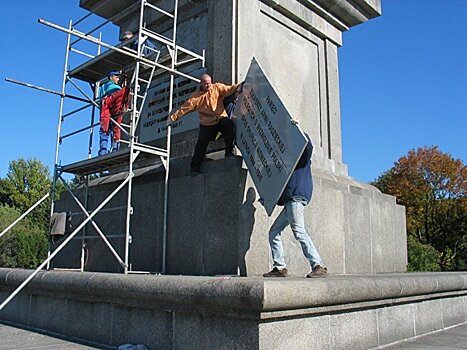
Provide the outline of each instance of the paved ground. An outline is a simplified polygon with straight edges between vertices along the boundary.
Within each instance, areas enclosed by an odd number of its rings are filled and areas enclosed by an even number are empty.
[[[467,323],[438,332],[419,337],[414,339],[402,341],[389,347],[384,347],[385,350],[405,350],[414,349],[433,350],[437,349],[442,350],[448,350],[467,349]]]
[[[0,324],[0,350],[11,350],[15,349],[26,350],[45,350],[49,349],[62,350],[79,350],[102,349],[104,348],[88,346],[73,342],[9,326]],[[427,350],[452,350],[467,349],[467,322],[465,324],[439,332],[423,336],[415,339],[403,341],[387,347],[381,349],[398,350],[420,349]]]
[[[58,350],[79,350],[102,349],[97,347],[92,347],[69,341],[67,341],[57,338],[9,326],[0,323],[0,350],[11,350],[15,349],[34,350],[38,349],[45,350],[49,349]]]

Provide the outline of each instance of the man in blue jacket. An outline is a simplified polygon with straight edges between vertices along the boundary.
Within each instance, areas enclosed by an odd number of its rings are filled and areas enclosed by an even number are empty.
[[[148,56],[152,56],[153,54],[157,54],[159,51],[156,44],[155,44],[146,36],[144,36],[142,42],[142,55],[147,57]],[[129,31],[125,31],[121,39],[122,42],[126,41],[130,39],[134,36],[133,32]],[[133,50],[137,51],[138,47],[138,39],[131,44],[130,48]]]
[[[283,209],[271,227],[269,233],[269,240],[273,261],[273,270],[262,275],[265,277],[286,277],[288,273],[285,262],[283,244],[280,236],[285,228],[290,225],[295,238],[300,244],[304,255],[311,265],[311,272],[305,277],[309,278],[324,277],[327,275],[327,271],[322,262],[317,250],[305,228],[304,215],[305,206],[310,202],[313,188],[311,169],[311,159],[313,150],[313,146],[308,135],[306,135],[308,142],[277,204],[284,207]]]
[[[119,85],[121,73],[118,71],[111,71],[108,75],[108,80],[104,84],[100,86],[99,90],[98,97],[101,103],[104,98],[121,89],[121,86]],[[100,127],[99,134],[99,143],[100,147],[98,152],[98,156],[106,154],[109,152],[108,147],[109,142],[112,145],[111,150],[114,151],[118,150],[118,144],[112,142],[113,136],[113,127],[114,126],[110,125],[107,131]]]

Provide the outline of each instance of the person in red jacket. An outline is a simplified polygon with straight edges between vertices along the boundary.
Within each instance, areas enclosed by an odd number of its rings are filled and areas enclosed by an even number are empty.
[[[108,144],[111,143],[110,151],[116,151],[119,149],[119,145],[121,132],[120,128],[111,121],[110,117],[120,124],[122,119],[122,115],[128,103],[128,88],[126,87],[122,88],[119,84],[120,80],[120,72],[116,71],[111,71],[108,76],[109,80],[99,88],[99,97],[101,101],[100,122],[100,129],[99,133],[100,139],[100,148],[97,155],[103,155],[109,153]]]
[[[226,85],[221,83],[212,83],[211,75],[206,74],[202,74],[199,89],[192,94],[176,112],[169,116],[168,123],[175,122],[183,116],[193,111],[199,111],[199,121],[200,125],[198,138],[191,163],[191,169],[190,173],[193,177],[199,174],[201,164],[209,142],[220,132],[223,134],[225,142],[225,157],[233,156],[234,128],[234,123],[228,116],[223,104],[223,98],[231,95],[240,90],[243,84]]]

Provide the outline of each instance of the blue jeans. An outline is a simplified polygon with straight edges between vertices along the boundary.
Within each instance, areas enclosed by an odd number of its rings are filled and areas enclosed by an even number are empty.
[[[303,200],[292,199],[286,203],[283,209],[271,227],[269,233],[269,239],[273,260],[273,266],[282,269],[286,267],[283,246],[281,238],[281,234],[286,227],[290,225],[295,238],[300,244],[305,257],[310,263],[312,269],[317,265],[323,265],[322,261],[315,246],[306,231],[304,220],[304,211],[306,204]]]
[[[117,142],[113,141],[113,124],[111,123],[109,127],[109,129],[108,133],[105,133],[100,127],[99,134],[99,143],[100,149],[99,147],[98,155],[102,155],[106,154],[110,152],[117,151],[119,148],[119,142]],[[109,151],[108,146],[110,142],[111,144],[111,148]]]

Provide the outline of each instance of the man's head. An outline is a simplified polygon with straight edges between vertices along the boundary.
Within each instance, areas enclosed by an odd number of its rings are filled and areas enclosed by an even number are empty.
[[[118,84],[120,77],[120,75],[121,73],[117,71],[111,71],[108,75],[109,81],[110,79],[113,83]]]
[[[125,41],[133,37],[135,35],[130,31],[125,31],[123,34],[122,39],[121,37],[121,41]]]
[[[207,74],[203,74],[201,77],[200,82],[200,87],[201,91],[208,91],[210,90],[212,85],[212,81],[211,76]]]

